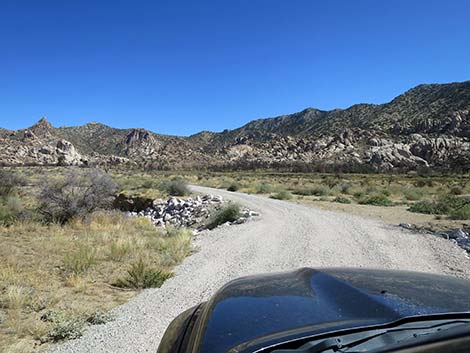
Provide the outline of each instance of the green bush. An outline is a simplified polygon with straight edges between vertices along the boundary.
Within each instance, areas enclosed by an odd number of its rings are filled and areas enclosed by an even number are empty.
[[[272,192],[273,191],[273,187],[270,184],[266,183],[261,183],[260,185],[259,183],[256,189],[256,193],[261,194],[268,194]]]
[[[227,222],[232,222],[236,220],[241,217],[240,205],[234,203],[230,203],[219,210],[212,216],[206,226],[209,229],[213,229],[220,225],[221,225]]]
[[[292,199],[292,194],[289,192],[285,190],[282,190],[270,196],[271,198],[279,200],[287,200]]]
[[[388,197],[392,194],[391,193],[388,189],[384,188],[378,188],[374,186],[369,186],[368,188],[367,186],[365,193],[368,194],[372,195],[381,194]]]
[[[467,204],[463,206],[452,210],[451,210],[449,214],[449,218],[456,220],[469,220],[470,218],[470,204]]]
[[[100,310],[98,310],[93,312],[87,316],[85,321],[90,324],[93,325],[97,325],[104,324],[112,320],[113,318],[111,314]]]
[[[309,196],[313,196],[311,195],[318,196],[325,196],[330,195],[331,191],[329,187],[322,185],[318,185],[320,186],[315,186],[310,188],[298,189],[294,190],[293,193],[298,195]]]
[[[183,196],[187,195],[191,192],[190,191],[186,183],[183,179],[174,179],[176,180],[166,181],[162,182],[160,188],[164,191],[166,191],[169,195],[174,196]]]
[[[53,325],[51,330],[44,336],[40,338],[41,343],[51,342],[49,341],[55,342],[67,339],[75,339],[80,337],[83,333],[85,326],[85,321],[80,317],[72,317],[64,312],[63,311],[49,310],[41,314],[40,320],[46,322],[52,323]]]
[[[334,199],[333,198],[333,202],[335,202],[345,204],[350,204],[351,202],[352,201],[348,198],[344,197],[342,197],[339,196]]]
[[[359,199],[360,199],[366,196],[366,193],[363,191],[357,191],[359,192],[355,192],[353,195],[354,198]]]
[[[240,186],[236,183],[232,183],[227,189],[228,191],[235,192],[239,190]]]
[[[61,321],[55,324],[52,329],[48,332],[46,336],[40,338],[42,344],[50,341],[55,342],[68,339],[75,339],[81,337],[84,331],[85,326],[82,320],[76,319],[71,319],[69,320]]]
[[[418,202],[413,205],[409,208],[409,211],[419,213],[441,215],[447,214],[448,215],[454,214],[455,217],[462,216],[464,215],[457,211],[470,203],[470,197],[457,197],[452,195],[448,195],[443,197],[436,201],[424,201]]]
[[[136,289],[153,288],[157,288],[161,286],[166,280],[172,277],[173,273],[160,269],[155,268],[147,264],[141,257],[138,261],[131,265],[130,269],[128,269],[126,277],[122,279],[117,280],[114,284],[115,286],[123,288],[132,288]]]
[[[378,194],[371,195],[369,196],[365,196],[359,199],[357,203],[367,205],[384,206],[393,206],[393,202],[385,195],[380,193]]]
[[[424,194],[422,190],[411,188],[407,189],[405,189],[403,193],[404,193],[405,198],[410,201],[415,201],[420,200],[423,196]]]
[[[412,212],[418,213],[429,214],[442,214],[437,208],[437,203],[428,201],[420,201],[410,206],[408,210]]]
[[[329,187],[322,185],[318,185],[320,186],[316,186],[311,189],[311,194],[317,196],[325,196],[329,195],[331,191]]]

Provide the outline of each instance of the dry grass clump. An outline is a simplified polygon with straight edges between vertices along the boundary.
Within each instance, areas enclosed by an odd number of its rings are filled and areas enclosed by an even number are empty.
[[[139,289],[160,287],[164,282],[166,280],[172,277],[172,273],[166,270],[155,267],[151,265],[146,261],[141,258],[139,260],[133,263],[127,271],[126,276],[117,280],[114,285],[118,287]]]
[[[22,349],[26,352],[32,352],[38,344],[78,337],[89,324],[99,322],[96,311],[105,312],[109,309],[128,300],[139,288],[160,285],[170,276],[172,268],[191,252],[191,232],[173,229],[166,231],[158,230],[146,218],[131,218],[119,212],[99,211],[81,219],[75,219],[64,225],[55,223],[44,224],[31,221],[14,223],[7,227],[0,227],[0,315],[0,348],[7,351]],[[113,285],[127,282],[128,290],[124,291]],[[142,259],[144,266],[143,270],[136,265]],[[137,277],[129,281],[130,274]]]

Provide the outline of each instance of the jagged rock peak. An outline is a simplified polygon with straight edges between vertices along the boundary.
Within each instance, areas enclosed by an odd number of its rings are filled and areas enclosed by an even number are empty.
[[[52,124],[49,122],[45,116],[43,116],[40,120],[33,125],[33,127],[40,127],[49,128],[53,128]]]
[[[54,129],[54,127],[47,121],[46,117],[42,117],[41,119],[28,129],[38,137],[43,137],[51,135]]]

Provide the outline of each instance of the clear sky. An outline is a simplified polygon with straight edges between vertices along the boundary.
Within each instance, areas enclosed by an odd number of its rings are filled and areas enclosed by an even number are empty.
[[[0,0],[0,126],[12,129],[29,126],[45,115],[55,126],[76,125],[97,121],[116,127],[144,127],[160,133],[187,135],[203,130],[218,131],[239,126],[253,119],[295,112],[311,106],[322,109],[344,108],[356,103],[382,103],[420,83],[463,81],[470,79],[470,1],[464,0],[229,0],[153,1],[85,0]]]

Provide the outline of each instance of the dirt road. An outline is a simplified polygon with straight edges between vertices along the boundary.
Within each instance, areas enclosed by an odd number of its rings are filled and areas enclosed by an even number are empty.
[[[116,319],[108,324],[91,327],[82,338],[54,347],[53,352],[111,352],[116,353],[155,352],[163,332],[172,319],[185,309],[209,298],[217,288],[233,278],[249,274],[288,270],[306,266],[315,267],[337,266],[400,269],[449,274],[461,277],[470,277],[470,260],[463,250],[450,242],[430,235],[414,234],[379,222],[342,213],[334,213],[283,201],[274,200],[263,197],[230,192],[201,187],[193,187],[194,191],[222,195],[261,213],[259,218],[242,225],[226,226],[199,235],[195,241],[197,252],[188,258],[176,270],[176,276],[166,282],[161,288],[146,290],[126,304],[115,310]]]

